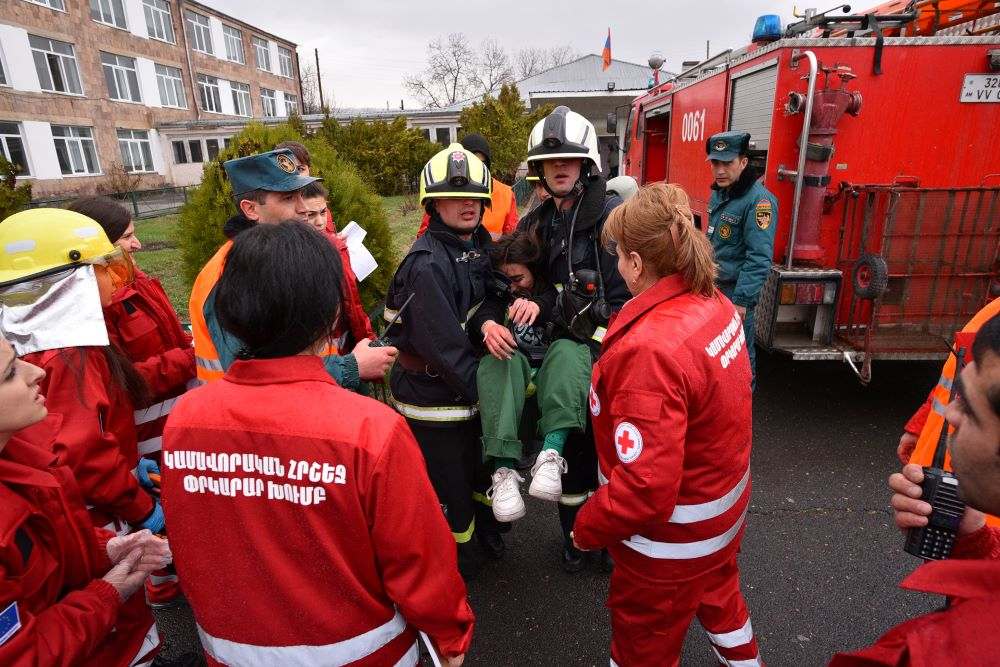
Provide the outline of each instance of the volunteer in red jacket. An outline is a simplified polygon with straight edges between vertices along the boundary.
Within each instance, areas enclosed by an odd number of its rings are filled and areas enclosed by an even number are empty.
[[[40,392],[44,371],[17,358],[11,345],[0,337],[0,664],[11,667],[34,667],[38,665],[88,665],[106,667],[148,664],[159,643],[153,620],[138,591],[150,570],[163,567],[170,557],[167,543],[144,530],[122,538],[92,526],[70,470],[58,464],[43,440],[30,442],[18,432],[46,418],[45,398]],[[0,292],[0,303],[6,305],[9,291]],[[52,438],[53,430],[35,432]]]
[[[459,665],[472,637],[473,618],[457,568],[454,544],[428,479],[420,452],[404,420],[386,406],[340,387],[325,370],[320,355],[329,342],[339,312],[342,269],[336,251],[320,233],[300,222],[255,226],[236,237],[217,287],[217,313],[223,329],[238,342],[239,356],[221,380],[190,391],[175,406],[164,433],[163,499],[171,527],[171,545],[182,586],[194,611],[202,643],[212,665],[417,665],[417,629],[426,632],[449,665]]]
[[[155,499],[143,490],[132,471],[139,464],[133,411],[146,400],[148,389],[141,374],[123,354],[110,343],[101,307],[110,304],[113,293],[131,281],[135,270],[128,253],[112,245],[101,227],[90,218],[69,210],[40,208],[17,213],[0,223],[0,284],[6,303],[0,310],[0,330],[22,358],[47,371],[42,386],[51,412],[46,423],[31,429],[58,426],[53,449],[60,463],[72,469],[96,525],[124,532],[131,526],[161,532],[164,527],[162,510]]]
[[[140,483],[148,491],[157,486],[149,477],[150,473],[158,474],[163,426],[174,403],[195,379],[195,362],[191,336],[184,329],[159,280],[136,268],[134,282],[119,289],[112,295],[112,303],[103,309],[110,342],[133,362],[138,364],[150,389],[148,400],[135,411],[137,446],[140,458],[136,473]],[[104,197],[92,196],[74,200],[67,209],[86,215],[101,225],[111,242],[130,254],[142,249],[130,212],[119,203]],[[147,585],[147,598],[153,606],[167,605],[179,596],[175,575],[170,572],[158,572],[151,576]]]
[[[1000,336],[1000,315],[995,315],[980,327],[971,349],[972,360],[960,373],[956,398],[948,404],[944,416],[954,429],[948,444],[961,495],[967,506],[958,528],[958,536],[949,560],[927,562],[903,581],[902,588],[949,597],[945,608],[902,623],[889,631],[870,647],[853,653],[835,655],[830,667],[902,667],[912,665],[995,665],[1000,651],[1000,634],[996,633],[1000,610],[1000,528],[987,525],[985,513],[1000,516]],[[891,500],[897,526],[904,530],[926,526],[932,507],[921,499],[922,466],[910,463],[890,477],[889,485],[894,494]]]
[[[617,254],[619,270],[633,296],[612,321],[592,377],[590,404],[602,485],[581,509],[574,525],[574,540],[580,550],[608,549],[615,562],[608,601],[612,627],[612,665],[677,665],[690,620],[696,615],[721,663],[748,666],[761,664],[746,605],[741,592],[737,560],[750,493],[751,411],[750,370],[742,324],[734,306],[714,287],[715,267],[707,238],[694,227],[688,197],[678,186],[659,183],[647,186],[610,214],[601,236],[606,245]]]

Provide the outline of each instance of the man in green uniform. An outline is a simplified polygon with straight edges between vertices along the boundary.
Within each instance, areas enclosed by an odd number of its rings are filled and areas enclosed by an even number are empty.
[[[711,164],[714,180],[708,208],[709,220],[707,234],[712,244],[719,269],[717,281],[720,289],[734,304],[743,320],[746,343],[755,379],[754,310],[762,287],[768,275],[774,254],[774,243],[778,212],[777,200],[748,168],[750,134],[742,132],[731,131],[713,135],[707,142],[707,159]]]

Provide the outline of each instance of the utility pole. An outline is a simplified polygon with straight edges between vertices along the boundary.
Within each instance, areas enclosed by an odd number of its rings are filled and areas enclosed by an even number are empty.
[[[711,58],[710,47],[710,41],[706,40],[706,60],[710,59]]]
[[[321,112],[326,110],[323,92],[322,83],[318,53],[318,48],[314,49],[316,68],[316,72]]]

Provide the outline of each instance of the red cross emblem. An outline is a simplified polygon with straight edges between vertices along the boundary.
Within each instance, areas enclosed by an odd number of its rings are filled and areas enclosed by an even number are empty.
[[[589,405],[591,413],[594,417],[599,416],[601,411],[601,402],[594,389],[592,385],[589,394]]]
[[[630,463],[636,460],[642,452],[643,446],[643,439],[641,434],[635,426],[628,422],[622,422],[616,427],[614,440],[618,457],[624,463]]]

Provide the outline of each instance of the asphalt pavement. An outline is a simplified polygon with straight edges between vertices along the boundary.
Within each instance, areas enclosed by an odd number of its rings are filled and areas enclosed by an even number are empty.
[[[896,585],[919,561],[904,553],[888,507],[887,476],[899,466],[894,452],[903,423],[927,395],[937,376],[940,365],[891,362],[875,364],[872,384],[863,388],[844,363],[793,363],[759,354],[760,371],[754,409],[753,497],[740,560],[744,587],[763,660],[772,666],[824,665],[835,652],[867,645],[897,622],[940,606],[943,599],[902,591]],[[527,514],[507,536],[508,553],[502,561],[489,563],[468,590],[477,618],[476,635],[465,665],[607,665],[610,634],[606,601],[608,576],[598,572],[597,562],[574,576],[560,570],[561,537],[554,505],[530,499]],[[184,607],[157,614],[171,656],[198,648],[189,611]],[[694,622],[685,646],[682,664],[696,666],[717,664],[700,627]]]

